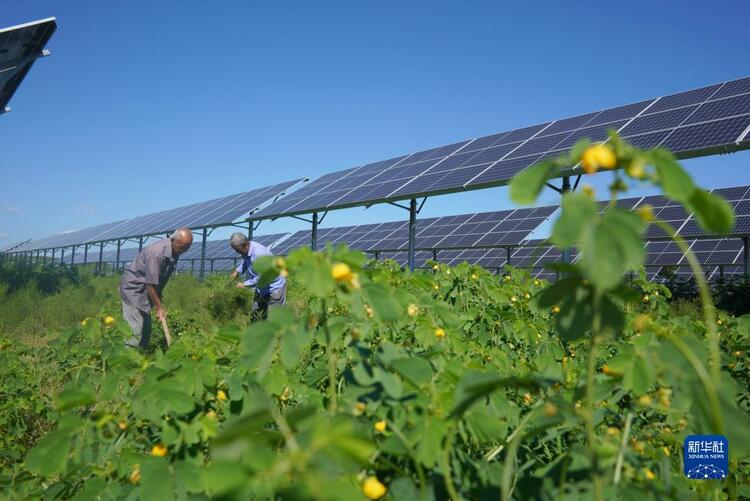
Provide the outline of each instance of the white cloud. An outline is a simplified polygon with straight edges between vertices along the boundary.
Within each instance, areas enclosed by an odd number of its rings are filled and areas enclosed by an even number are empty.
[[[7,206],[5,209],[6,212],[11,213],[17,213],[21,211],[21,208],[16,206]]]
[[[8,236],[4,233],[0,233],[0,240],[8,238],[6,237]]]

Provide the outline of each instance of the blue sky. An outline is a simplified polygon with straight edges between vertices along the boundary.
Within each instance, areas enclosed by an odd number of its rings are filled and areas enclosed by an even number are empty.
[[[750,2],[566,2],[306,1],[158,1],[0,1],[0,28],[54,15],[60,26],[48,47],[53,55],[38,62],[11,102],[14,111],[0,117],[0,247],[18,240],[94,225],[305,176],[313,178],[329,172],[430,147],[749,75]],[[707,188],[750,183],[750,152],[686,161],[695,178]],[[506,187],[429,198],[422,217],[511,208]],[[388,205],[330,212],[324,226],[403,219],[406,212]],[[308,226],[296,220],[286,219],[263,223],[258,233],[294,231]],[[598,175],[587,181],[603,193],[610,176]],[[558,196],[549,190],[542,202],[554,203]]]

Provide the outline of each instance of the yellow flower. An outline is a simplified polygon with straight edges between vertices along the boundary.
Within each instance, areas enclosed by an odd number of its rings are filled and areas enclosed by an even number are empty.
[[[602,373],[606,374],[607,375],[616,375],[617,373],[610,368],[605,364],[602,368]]]
[[[385,420],[379,420],[374,424],[374,428],[376,432],[382,433],[386,430],[387,426],[387,424]]]
[[[215,411],[211,410],[206,413],[206,417],[213,420],[216,419],[216,415]]]
[[[337,263],[332,267],[331,274],[333,279],[339,282],[350,282],[352,279],[352,271],[348,264],[344,263]]]
[[[165,457],[167,454],[167,447],[162,443],[157,443],[159,444],[154,445],[151,450],[151,455],[159,457]]]
[[[657,477],[656,476],[650,469],[646,468],[643,469],[646,478],[649,480],[653,480]]]
[[[447,269],[446,271],[446,275],[450,275],[451,273],[450,269]]]
[[[474,272],[471,276],[471,279],[474,280],[478,280],[479,276],[475,273]]]
[[[656,218],[654,211],[653,206],[649,204],[644,204],[643,206],[636,208],[636,212],[643,222],[653,222]]]
[[[549,403],[545,403],[543,410],[544,414],[549,417],[553,417],[558,414],[558,409],[556,405],[548,402]]]
[[[434,271],[438,271],[439,270],[439,266],[436,264],[432,266],[432,270]]]
[[[120,430],[123,431],[127,430],[128,426],[127,422],[125,421],[119,421],[117,425]]]
[[[511,302],[517,302],[518,300],[516,296],[512,296],[510,299]]]
[[[717,325],[722,325],[723,323],[724,322],[720,319],[719,319],[715,322],[717,322]]]
[[[530,294],[527,292],[525,292],[524,295],[525,298],[528,299],[530,298]]]
[[[435,336],[438,338],[444,338],[446,334],[443,328],[437,328],[434,332]]]
[[[104,319],[103,321],[105,326],[109,327],[115,323],[115,319],[113,316],[107,315]]]
[[[738,357],[742,355],[742,352],[738,350],[738,351],[733,352],[734,356]]]
[[[416,317],[419,313],[419,308],[414,304],[409,304],[407,311],[408,315],[412,317]]]
[[[284,268],[285,266],[285,261],[283,257],[276,257],[274,261],[274,263],[275,267],[280,268]]]
[[[625,170],[627,174],[631,177],[635,179],[643,179],[645,176],[646,163],[643,158],[635,157],[629,164],[625,166]]]
[[[663,446],[662,449],[663,453],[668,457],[671,455],[669,448],[667,446]]]
[[[289,274],[287,269],[282,269],[281,271],[280,269],[279,275],[284,278],[288,277]]]
[[[645,448],[645,444],[641,441],[633,440],[632,443],[633,448],[636,452],[640,453],[644,452]]]
[[[370,476],[364,480],[361,486],[362,491],[367,498],[371,500],[375,500],[379,499],[385,495],[387,491],[386,487],[374,476]]]
[[[523,399],[524,403],[528,405],[529,404],[533,401],[533,398],[530,393],[526,393],[523,395]]]
[[[226,401],[227,399],[227,394],[222,390],[218,390],[216,396],[217,400],[222,401]]]
[[[87,318],[83,320],[82,319],[81,324],[82,326],[86,326],[88,324],[88,320],[90,319]]]
[[[634,326],[637,332],[641,332],[647,329],[651,324],[651,319],[649,315],[643,314],[639,314],[634,321]]]
[[[638,404],[642,406],[650,406],[652,403],[650,396],[646,395],[642,395],[638,400]]]
[[[588,174],[592,174],[601,169],[610,169],[616,167],[617,163],[617,159],[615,153],[609,146],[602,144],[595,144],[585,149],[580,160],[584,171]]]
[[[366,404],[363,402],[356,402],[354,405],[354,410],[355,414],[360,414],[364,412],[366,408]]]
[[[648,303],[650,299],[648,294],[647,294],[643,296],[642,300],[644,303]]]
[[[553,314],[557,314],[561,311],[559,306],[556,305],[552,307],[552,312]]]
[[[533,283],[537,286],[541,284],[541,282],[537,279],[535,279]]]
[[[585,184],[581,189],[582,192],[586,195],[591,198],[595,198],[596,194],[594,189],[593,186],[589,185],[590,184]]]
[[[607,430],[607,435],[614,436],[619,436],[620,432],[620,429],[616,427],[608,427]]]
[[[438,284],[434,284],[433,287],[433,289],[437,291],[438,289],[439,291],[439,286]]]
[[[140,482],[141,476],[140,466],[139,464],[135,464],[132,471],[128,477],[128,480],[133,484],[137,484]]]
[[[367,318],[373,318],[374,314],[374,312],[372,308],[368,305],[364,305],[365,315],[366,313]]]
[[[510,275],[505,275],[504,280],[508,282],[512,279],[511,278]]]

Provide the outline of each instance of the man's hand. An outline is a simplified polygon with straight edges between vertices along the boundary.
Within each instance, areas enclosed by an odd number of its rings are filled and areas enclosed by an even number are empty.
[[[236,285],[237,288],[245,288],[246,286],[247,285],[243,282],[238,282]]]
[[[230,279],[233,280],[237,278],[238,274],[238,273],[235,269],[230,275]]]
[[[162,320],[166,321],[167,316],[167,312],[165,308],[163,306],[159,306],[156,311],[158,321],[162,321]]]

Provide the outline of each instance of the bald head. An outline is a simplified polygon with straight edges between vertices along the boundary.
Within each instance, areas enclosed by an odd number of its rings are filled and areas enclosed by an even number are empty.
[[[175,257],[176,257],[187,251],[190,247],[193,241],[193,235],[191,229],[182,227],[176,230],[171,234],[172,252]]]

